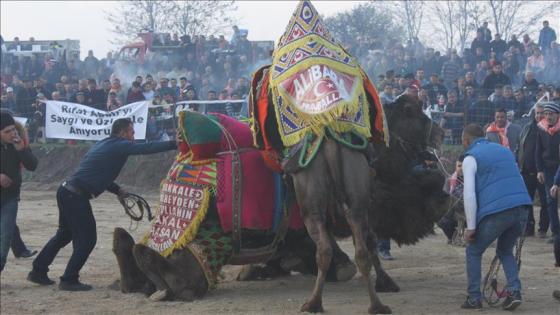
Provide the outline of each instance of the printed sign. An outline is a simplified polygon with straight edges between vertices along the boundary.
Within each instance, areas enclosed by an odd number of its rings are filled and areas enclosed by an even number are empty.
[[[184,184],[168,180],[162,181],[160,197],[160,209],[152,225],[147,245],[153,249],[161,253],[171,248],[175,244],[197,216],[200,211],[207,208],[209,198],[205,195],[209,192],[201,187]]]
[[[54,138],[84,140],[100,140],[110,136],[111,131],[111,127],[114,121],[120,118],[129,118],[134,122],[135,139],[145,139],[147,118],[149,101],[143,101],[129,104],[112,111],[103,111],[87,106],[73,103],[54,101],[46,101],[46,111],[45,128],[47,138]]]
[[[308,114],[317,114],[325,112],[338,105],[340,101],[350,101],[354,94],[355,89],[359,80],[350,75],[339,72],[330,68],[326,65],[315,65],[298,72],[280,83],[280,88],[290,99],[291,103],[301,111]]]

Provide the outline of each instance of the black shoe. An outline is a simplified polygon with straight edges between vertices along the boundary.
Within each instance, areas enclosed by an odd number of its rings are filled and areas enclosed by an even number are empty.
[[[34,283],[41,285],[51,285],[55,283],[55,281],[51,280],[46,273],[38,272],[34,270],[30,271],[27,277],[27,280]]]
[[[461,306],[462,309],[466,309],[481,310],[482,308],[482,304],[480,300],[472,301],[468,296],[466,300]]]
[[[78,280],[68,281],[61,280],[59,284],[59,289],[65,291],[88,291],[93,289],[93,287],[89,285],[82,283]]]
[[[38,251],[34,250],[32,251],[28,249],[26,249],[21,253],[16,255],[16,254],[13,255],[17,258],[28,258],[33,256],[38,253],[36,252]]]
[[[513,292],[509,293],[505,300],[502,304],[502,309],[506,310],[511,311],[515,310],[520,304],[521,306],[522,300],[521,294],[518,290]]]
[[[553,291],[553,297],[559,301],[560,301],[560,290],[557,290]]]
[[[530,237],[536,236],[535,235],[535,231],[534,227],[527,227],[525,232],[525,236]]]

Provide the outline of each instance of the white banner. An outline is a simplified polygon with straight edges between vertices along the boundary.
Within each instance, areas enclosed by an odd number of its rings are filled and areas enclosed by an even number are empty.
[[[148,107],[151,101],[143,101],[130,104],[109,112],[100,110],[87,106],[73,103],[54,101],[45,101],[46,105],[45,133],[47,138],[54,138],[84,140],[100,140],[110,136],[111,131],[111,127],[114,121],[120,118],[129,118],[134,122],[135,139],[145,139]]]

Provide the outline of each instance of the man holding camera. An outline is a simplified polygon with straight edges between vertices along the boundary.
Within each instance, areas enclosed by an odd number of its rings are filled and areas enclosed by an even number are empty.
[[[35,170],[37,166],[38,161],[29,148],[20,136],[16,128],[15,120],[10,113],[1,110],[0,115],[0,158],[0,187],[0,250],[0,272],[4,268],[16,225],[16,221],[20,191],[22,181],[21,170],[21,165],[29,170]]]

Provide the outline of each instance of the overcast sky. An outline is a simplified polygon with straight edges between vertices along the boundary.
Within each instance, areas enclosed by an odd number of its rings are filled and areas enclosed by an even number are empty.
[[[87,50],[93,49],[96,56],[104,56],[106,52],[116,48],[110,44],[109,40],[113,35],[110,31],[110,25],[106,24],[104,12],[114,10],[118,7],[118,1],[24,1],[0,0],[1,22],[1,34],[5,40],[12,40],[17,35],[22,41],[34,36],[36,40],[47,40],[78,39],[81,45],[81,58],[85,57]],[[283,32],[298,2],[294,1],[236,1],[238,9],[235,14],[239,21],[238,25],[242,28],[249,29],[249,40],[276,40]],[[313,1],[317,9],[323,16],[328,16],[340,11],[349,9],[358,4],[360,1]]]

